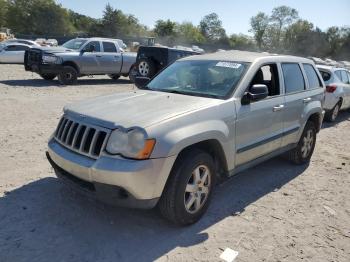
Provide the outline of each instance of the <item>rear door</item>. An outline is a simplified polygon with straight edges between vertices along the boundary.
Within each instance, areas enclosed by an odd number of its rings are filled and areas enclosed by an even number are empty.
[[[284,118],[284,131],[285,133],[282,140],[282,145],[285,146],[295,143],[298,139],[298,135],[300,130],[302,126],[302,122],[303,118],[304,108],[308,103],[312,101],[312,98],[307,96],[306,83],[303,73],[302,74],[301,64],[297,63],[281,63],[282,72],[285,97],[285,109],[283,114]]]
[[[5,47],[1,55],[2,57],[2,59],[1,59],[3,63],[16,63],[20,64],[24,63],[24,56],[25,50],[28,50],[29,48],[29,47],[21,45],[10,45],[6,47]]]
[[[343,84],[344,96],[343,104],[342,109],[350,107],[350,82],[349,73],[347,71],[343,70],[341,70],[341,79]]]
[[[118,49],[114,42],[104,41],[102,42],[103,50],[103,51],[98,59],[103,72],[105,73],[114,74],[119,74],[121,70],[122,64],[122,56],[121,52],[118,52]]]

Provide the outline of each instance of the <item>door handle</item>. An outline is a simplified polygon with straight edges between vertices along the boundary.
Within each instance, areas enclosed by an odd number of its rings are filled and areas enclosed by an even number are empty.
[[[96,55],[96,57],[102,57],[102,55]]]
[[[281,105],[273,107],[273,112],[275,112],[283,110],[284,106],[285,105]]]
[[[308,98],[303,99],[303,101],[305,104],[311,102],[312,99],[310,97]]]

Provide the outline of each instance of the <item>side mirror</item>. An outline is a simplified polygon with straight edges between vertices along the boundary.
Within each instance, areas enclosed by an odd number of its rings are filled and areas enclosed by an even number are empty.
[[[267,97],[268,95],[268,89],[266,85],[262,84],[256,84],[252,86],[251,86],[248,93],[247,91],[242,98],[242,100],[241,102],[243,105],[250,104],[250,102],[258,101],[263,99]]]
[[[144,89],[146,87],[150,80],[150,78],[146,77],[136,77],[135,79],[135,83],[136,87],[140,89]]]

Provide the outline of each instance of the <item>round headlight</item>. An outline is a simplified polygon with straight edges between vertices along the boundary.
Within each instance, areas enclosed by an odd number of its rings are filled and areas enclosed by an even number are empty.
[[[118,154],[126,150],[128,145],[128,134],[124,132],[121,130],[116,130],[111,133],[106,149],[109,153],[114,154]]]

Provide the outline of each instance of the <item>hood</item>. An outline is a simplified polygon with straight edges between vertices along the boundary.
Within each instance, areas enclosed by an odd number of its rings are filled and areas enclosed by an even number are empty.
[[[63,47],[60,46],[56,47],[35,47],[31,49],[37,49],[41,50],[46,53],[53,53],[51,54],[63,53],[67,52],[72,53],[77,51],[75,50],[70,49]]]
[[[216,99],[191,96],[152,91],[134,91],[136,92],[121,93],[90,99],[69,105],[64,108],[64,113],[78,120],[92,124],[112,129],[121,126],[128,128],[137,126],[145,128],[163,121],[194,110],[219,103],[221,100]]]

